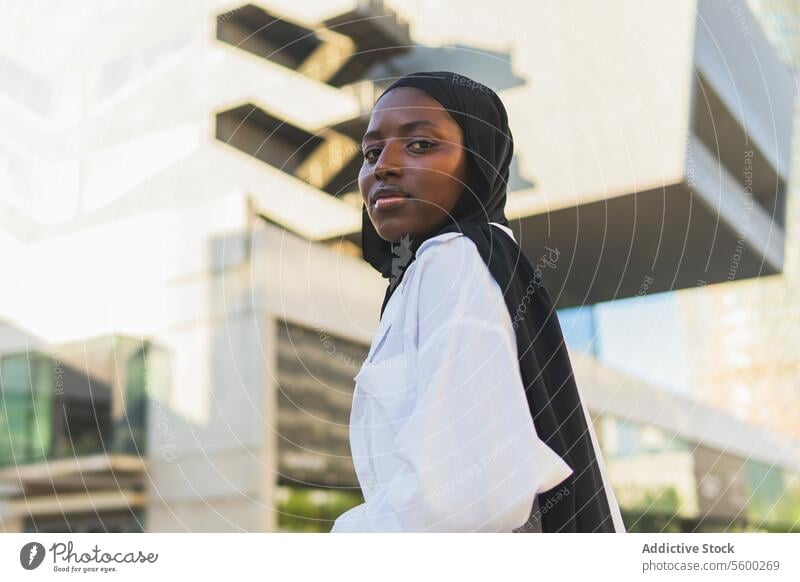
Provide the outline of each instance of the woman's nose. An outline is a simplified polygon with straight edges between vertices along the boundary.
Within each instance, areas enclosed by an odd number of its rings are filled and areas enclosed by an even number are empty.
[[[388,140],[382,149],[378,159],[375,164],[374,169],[375,176],[382,179],[388,176],[392,175],[396,176],[402,174],[402,143],[398,140]]]

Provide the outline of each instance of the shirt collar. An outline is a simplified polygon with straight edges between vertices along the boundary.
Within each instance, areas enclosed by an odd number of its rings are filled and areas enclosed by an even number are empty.
[[[417,255],[425,247],[434,242],[442,242],[457,236],[461,236],[463,234],[459,232],[448,232],[430,238],[423,242],[417,250]],[[510,238],[516,242],[512,229],[506,226],[496,222],[491,222],[489,223],[500,228],[509,235]]]
[[[500,224],[496,222],[490,222],[490,224],[492,224],[500,228],[508,234],[510,238],[516,242],[517,242],[513,234],[513,230],[508,227],[504,225]]]

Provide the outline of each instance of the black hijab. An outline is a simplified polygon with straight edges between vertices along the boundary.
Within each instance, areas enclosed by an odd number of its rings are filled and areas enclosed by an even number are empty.
[[[447,221],[435,232],[412,242],[390,243],[379,237],[364,207],[362,211],[362,245],[364,258],[389,281],[380,316],[423,240],[447,232],[460,232],[471,239],[501,289],[515,329],[521,374],[529,407],[539,437],[573,469],[573,474],[555,488],[538,496],[528,523],[517,531],[567,532],[615,532],[607,499],[562,332],[549,296],[542,284],[540,272],[532,265],[516,242],[504,232],[488,224],[493,222],[509,226],[504,213],[509,168],[513,152],[513,142],[504,105],[493,90],[466,77],[450,72],[416,72],[396,80],[380,96],[397,87],[413,87],[423,90],[439,102],[460,126],[469,158],[467,185]]]

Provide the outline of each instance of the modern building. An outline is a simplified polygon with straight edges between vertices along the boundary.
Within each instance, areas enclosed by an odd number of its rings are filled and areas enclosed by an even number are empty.
[[[326,531],[335,517],[361,499],[349,455],[347,424],[354,380],[375,328],[385,281],[360,259],[359,141],[376,95],[398,75],[423,69],[453,69],[494,87],[507,105],[516,143],[507,216],[531,260],[555,249],[558,258],[543,274],[558,307],[582,392],[593,417],[626,524],[631,531],[788,530],[800,519],[800,436],[779,423],[755,422],[748,407],[733,410],[706,386],[731,371],[719,351],[698,352],[705,313],[674,321],[669,333],[642,339],[643,321],[660,322],[659,298],[685,317],[684,296],[709,299],[738,285],[760,288],[789,269],[787,205],[795,79],[746,5],[684,0],[667,3],[591,2],[580,13],[554,0],[535,3],[328,0],[324,2],[180,0],[166,6],[109,2],[100,7],[10,7],[0,31],[0,267],[10,284],[0,288],[0,530],[14,531]],[[649,344],[668,350],[638,357]]]
[[[800,184],[795,178],[787,190],[785,259],[782,276],[753,280],[745,280],[715,288],[710,286],[704,293],[684,292],[679,294],[689,337],[695,340],[691,350],[692,383],[696,396],[713,406],[726,410],[754,425],[781,431],[800,438],[800,335],[797,330],[800,317]],[[777,0],[754,0],[751,5],[763,29],[776,48],[776,52],[795,76],[800,59],[800,7],[796,3]],[[795,177],[800,171],[800,140],[795,137],[791,151],[789,173]],[[794,137],[800,134],[800,112],[796,105],[791,126]]]

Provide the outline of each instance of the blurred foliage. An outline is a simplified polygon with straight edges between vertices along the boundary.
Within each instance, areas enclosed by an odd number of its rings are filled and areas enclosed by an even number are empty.
[[[336,518],[346,511],[364,501],[361,492],[330,489],[319,489],[284,486],[279,488],[278,519],[278,530],[286,532],[315,532],[326,533],[330,531]]]

